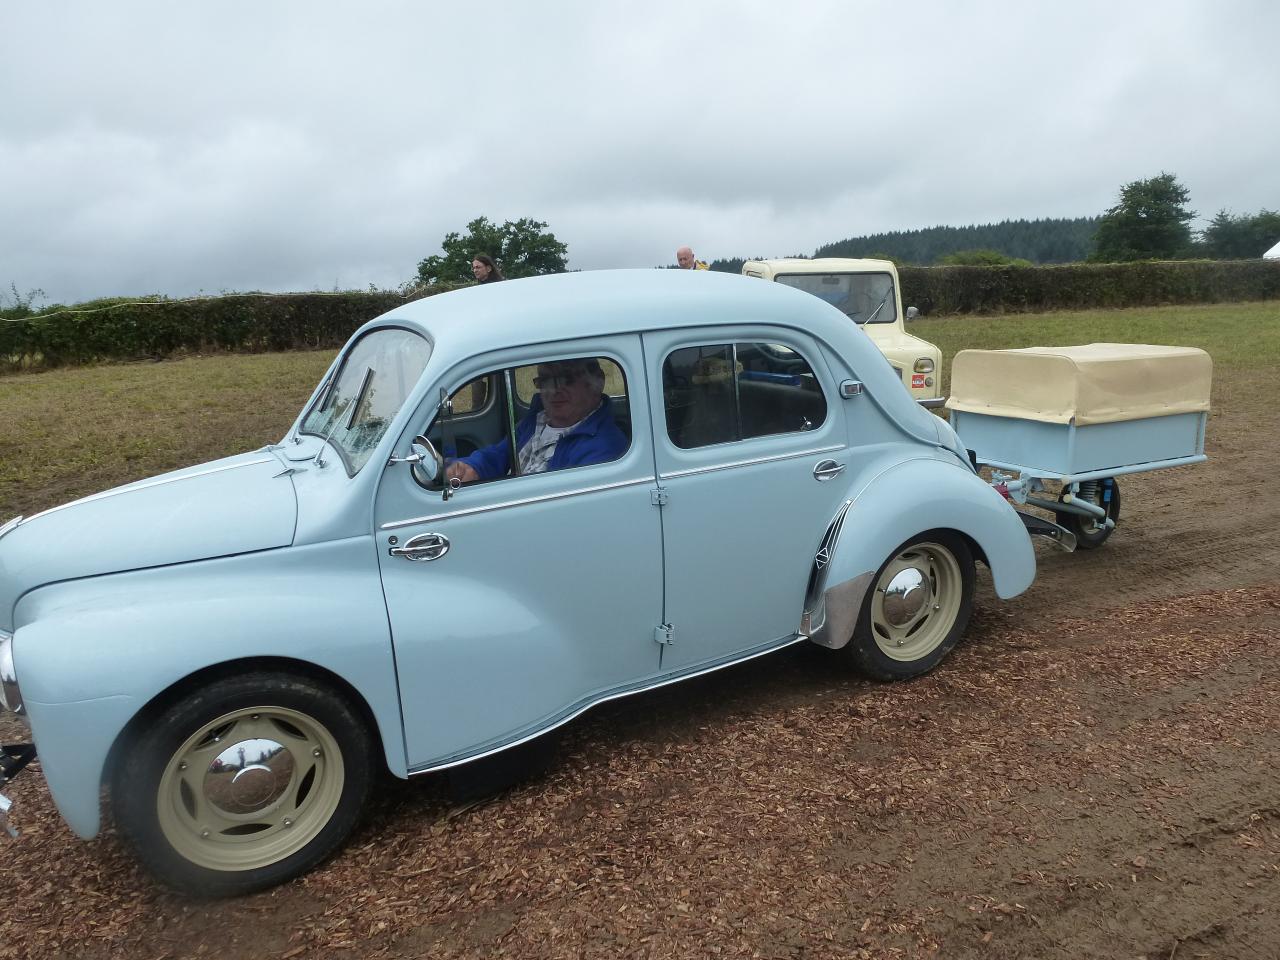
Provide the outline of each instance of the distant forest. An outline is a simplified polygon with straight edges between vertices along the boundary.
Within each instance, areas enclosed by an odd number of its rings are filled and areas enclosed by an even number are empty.
[[[900,264],[928,266],[935,264],[944,256],[964,251],[993,250],[1012,258],[1021,258],[1036,264],[1059,264],[1086,260],[1093,249],[1093,238],[1100,224],[1100,217],[1069,219],[1011,220],[993,224],[958,227],[940,226],[908,231],[897,231],[841,240],[820,247],[813,253],[813,257],[868,257],[892,260]],[[740,273],[744,258],[713,260],[710,269]]]

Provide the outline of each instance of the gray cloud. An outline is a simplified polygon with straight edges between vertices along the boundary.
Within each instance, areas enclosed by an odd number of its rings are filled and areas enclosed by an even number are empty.
[[[1274,122],[1280,63],[1270,49],[1280,30],[1280,8],[1261,2],[1067,5],[878,3],[657,3],[640,7],[576,2],[455,7],[406,3],[86,3],[5,6],[0,25],[8,41],[0,72],[0,284],[42,288],[62,302],[113,294],[389,286],[406,280],[445,235],[475,217],[544,219],[568,246],[573,267],[648,266],[671,261],[675,246],[690,242],[702,257],[806,252],[832,240],[878,231],[1025,217],[1090,215],[1113,203],[1121,183],[1169,170],[1180,176],[1201,216],[1280,207],[1280,125]]]

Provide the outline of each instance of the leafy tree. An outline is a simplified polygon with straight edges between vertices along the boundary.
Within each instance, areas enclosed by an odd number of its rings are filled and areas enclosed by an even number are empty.
[[[442,242],[443,255],[430,256],[421,261],[418,267],[417,281],[424,284],[465,282],[473,279],[471,265],[474,254],[483,253],[493,257],[498,263],[504,276],[510,278],[565,272],[567,268],[567,246],[555,238],[545,223],[528,218],[506,222],[500,226],[492,223],[484,216],[468,222],[465,235],[450,231]]]
[[[1280,213],[1264,209],[1254,216],[1243,215],[1235,216],[1222,209],[1202,233],[1202,241],[1207,256],[1214,259],[1250,259],[1259,258],[1280,239]]]
[[[942,256],[938,261],[941,265],[980,266],[1032,266],[1031,262],[1025,259],[1012,257],[995,250],[987,249],[960,251]]]
[[[1191,246],[1191,233],[1189,223],[1196,214],[1185,206],[1189,199],[1189,191],[1179,183],[1173,174],[1163,173],[1153,178],[1131,182],[1122,187],[1119,202],[1104,214],[1094,238],[1095,248],[1090,260],[1104,262],[1120,262],[1144,259],[1175,259],[1188,253]]]

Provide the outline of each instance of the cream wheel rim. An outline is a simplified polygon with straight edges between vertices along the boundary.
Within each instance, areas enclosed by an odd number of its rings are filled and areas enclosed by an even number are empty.
[[[337,742],[325,726],[306,714],[277,706],[259,706],[232,711],[204,724],[183,743],[166,762],[157,793],[157,817],[163,836],[186,861],[211,870],[246,871],[277,863],[307,846],[330,821],[341,799],[345,771]]]
[[[872,598],[871,631],[879,650],[894,661],[913,662],[929,655],[941,645],[949,634],[959,613],[963,590],[963,577],[959,562],[950,550],[939,544],[927,542],[911,545],[894,557],[880,574]]]

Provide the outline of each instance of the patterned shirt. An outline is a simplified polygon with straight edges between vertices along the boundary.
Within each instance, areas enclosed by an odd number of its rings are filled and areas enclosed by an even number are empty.
[[[538,411],[535,428],[530,438],[519,450],[519,466],[521,475],[545,472],[561,437],[575,429],[599,409],[599,404],[593,411],[574,424],[564,427],[556,427],[549,424],[545,410]]]

